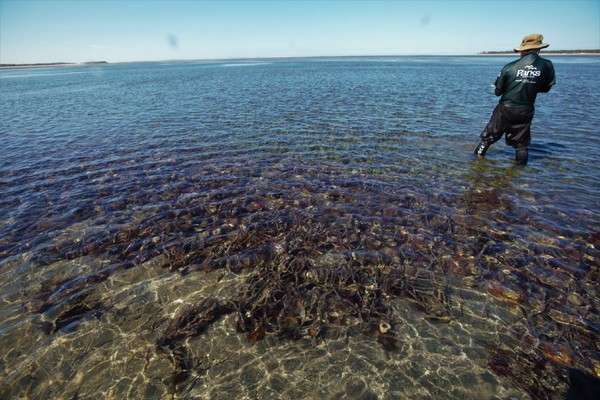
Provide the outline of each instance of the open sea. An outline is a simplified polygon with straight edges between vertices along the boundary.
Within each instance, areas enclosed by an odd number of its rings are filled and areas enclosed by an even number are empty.
[[[548,57],[554,62],[558,83],[550,93],[538,95],[528,167],[514,166],[514,150],[500,140],[483,160],[474,160],[472,152],[497,100],[491,84],[509,57],[411,57],[407,56],[129,63],[0,71],[0,398],[47,399],[474,399],[563,399],[576,381],[590,382],[600,375],[600,99],[600,57]]]

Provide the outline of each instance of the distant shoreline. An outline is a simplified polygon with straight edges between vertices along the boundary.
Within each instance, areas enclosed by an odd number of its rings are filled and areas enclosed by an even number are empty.
[[[600,57],[600,53],[563,53],[545,52],[541,52],[539,56],[568,57]],[[500,56],[518,56],[520,53],[510,52],[503,53],[497,52],[499,53],[483,53],[476,55],[479,56],[485,57]]]
[[[600,56],[600,49],[580,49],[576,50],[554,50],[546,51],[542,50],[541,54],[553,56]],[[507,50],[505,51],[484,51],[479,53],[479,55],[487,56],[488,55],[511,55],[518,54],[518,52]]]
[[[0,69],[23,69],[36,68],[59,67],[65,67],[80,66],[102,64],[108,64],[108,61],[91,61],[89,62],[76,63],[64,62],[40,63],[15,64],[0,64]]]

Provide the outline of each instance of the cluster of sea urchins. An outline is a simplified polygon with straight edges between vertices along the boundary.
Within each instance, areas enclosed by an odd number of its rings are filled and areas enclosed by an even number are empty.
[[[389,350],[395,349],[397,344],[390,307],[390,298],[400,296],[414,300],[430,317],[447,321],[450,315],[445,296],[444,271],[434,269],[430,257],[424,251],[433,251],[423,243],[420,265],[415,258],[411,264],[400,242],[411,242],[400,232],[394,232],[390,226],[381,229],[380,235],[374,235],[373,226],[360,221],[350,222],[339,214],[339,220],[322,221],[328,217],[283,207],[272,214],[269,223],[249,217],[237,231],[221,236],[219,240],[196,247],[191,246],[179,256],[174,252],[168,253],[166,265],[184,271],[229,268],[237,272],[247,268],[246,281],[236,298],[223,300],[207,298],[197,305],[184,308],[166,329],[158,343],[160,350],[168,350],[176,368],[176,378],[182,378],[193,363],[182,343],[184,339],[201,333],[222,314],[236,313],[236,328],[246,335],[251,343],[270,335],[292,339],[321,337],[329,327],[357,323],[363,326],[365,332],[375,334],[382,345]],[[385,244],[382,240],[388,240],[391,251],[384,251]],[[416,251],[416,247],[407,244],[406,251]]]
[[[522,223],[522,217],[494,188],[466,194],[464,198],[415,192],[407,193],[365,184],[338,171],[307,169],[302,174],[297,169],[278,171],[278,179],[264,185],[249,185],[247,179],[204,179],[192,184],[174,185],[183,192],[164,195],[177,200],[174,206],[158,205],[146,217],[128,221],[120,212],[114,224],[106,223],[106,229],[96,230],[76,241],[54,241],[35,252],[32,261],[42,264],[94,254],[112,260],[111,264],[88,275],[46,284],[31,306],[32,311],[59,310],[50,333],[80,318],[99,315],[94,303],[78,304],[75,294],[107,278],[118,269],[136,267],[159,257],[166,268],[183,274],[222,269],[245,274],[246,281],[235,298],[208,300],[182,310],[157,341],[160,349],[169,351],[179,371],[191,368],[181,341],[199,334],[222,315],[236,313],[236,326],[252,342],[269,335],[294,339],[321,337],[328,328],[357,322],[376,335],[385,348],[394,349],[397,343],[389,299],[401,297],[412,300],[430,318],[448,322],[452,317],[448,299],[447,275],[462,277],[467,285],[479,287],[502,301],[522,306],[533,336],[544,337],[544,342],[555,346],[567,340],[581,347],[566,361],[593,372],[598,358],[596,303],[590,295],[590,279],[598,275],[597,250],[582,240],[562,239],[562,251],[556,243],[532,242],[525,252],[509,229]],[[488,224],[480,224],[477,203],[495,203],[498,209],[484,209]],[[553,227],[530,218],[525,222],[537,230],[552,232]],[[243,167],[237,166],[221,172],[223,176],[244,176]],[[574,292],[573,301],[567,310],[552,307]]]

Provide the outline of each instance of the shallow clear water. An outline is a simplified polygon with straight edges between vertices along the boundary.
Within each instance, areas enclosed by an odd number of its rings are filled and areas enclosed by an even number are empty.
[[[383,57],[142,63],[0,71],[0,348],[0,397],[159,398],[365,398],[449,399],[562,398],[567,388],[567,366],[600,376],[598,296],[600,229],[600,138],[596,135],[600,120],[600,57],[554,57],[558,84],[552,92],[538,97],[529,166],[513,167],[513,150],[499,141],[484,160],[473,161],[471,153],[496,101],[491,84],[507,57]],[[203,312],[209,298],[230,307],[193,334],[168,336],[179,316]]]

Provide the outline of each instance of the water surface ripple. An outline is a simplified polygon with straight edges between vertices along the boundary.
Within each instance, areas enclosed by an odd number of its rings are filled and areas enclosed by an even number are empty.
[[[567,391],[569,369],[600,377],[599,318],[600,175],[596,166],[600,161],[600,105],[594,94],[600,92],[600,58],[553,58],[559,83],[550,94],[538,97],[529,166],[520,169],[512,164],[513,151],[499,141],[485,160],[473,161],[470,153],[496,102],[490,84],[508,57],[379,57],[147,63],[0,71],[0,348],[0,398],[199,398],[562,399]]]

